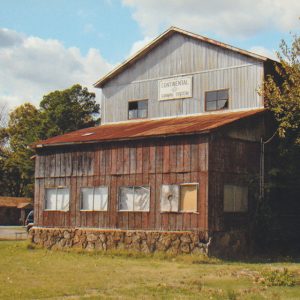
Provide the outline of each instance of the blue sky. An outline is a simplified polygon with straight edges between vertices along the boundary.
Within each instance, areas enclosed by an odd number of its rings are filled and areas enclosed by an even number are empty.
[[[38,104],[44,94],[57,89],[64,89],[78,82],[92,90],[92,84],[112,68],[166,29],[172,25],[228,43],[238,47],[273,57],[281,38],[290,39],[289,31],[298,33],[300,21],[298,19],[300,8],[299,0],[245,0],[241,1],[227,0],[127,0],[38,0],[0,0],[0,104],[5,103],[12,108],[27,101]],[[98,102],[101,95],[97,92]]]

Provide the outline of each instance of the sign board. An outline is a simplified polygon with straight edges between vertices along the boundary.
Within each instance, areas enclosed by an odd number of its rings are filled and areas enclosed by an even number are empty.
[[[167,100],[184,98],[188,98],[192,97],[192,76],[185,76],[183,77],[175,77],[162,80],[161,79],[158,83],[158,100],[162,101],[163,100]]]

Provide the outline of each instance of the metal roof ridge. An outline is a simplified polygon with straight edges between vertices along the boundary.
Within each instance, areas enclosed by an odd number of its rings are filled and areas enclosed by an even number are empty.
[[[196,39],[233,51],[259,60],[266,61],[270,59],[270,58],[245,50],[211,38],[206,37],[202,35],[191,32],[174,26],[171,26],[166,30],[151,41],[135,53],[127,58],[120,64],[115,67],[109,72],[94,83],[94,87],[100,88],[108,81],[117,75],[131,63],[137,60],[144,55],[171,34],[176,33],[176,32],[190,37]]]

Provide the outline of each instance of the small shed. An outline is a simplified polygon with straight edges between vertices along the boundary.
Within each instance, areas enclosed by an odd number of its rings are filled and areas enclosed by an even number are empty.
[[[25,219],[27,215],[33,208],[33,202],[31,198],[17,197],[0,197],[0,225],[24,225]]]

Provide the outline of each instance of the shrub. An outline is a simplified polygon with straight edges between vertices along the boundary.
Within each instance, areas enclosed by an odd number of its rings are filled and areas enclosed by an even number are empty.
[[[264,284],[268,286],[294,286],[296,283],[295,279],[294,274],[287,269],[288,268],[284,268],[282,269],[264,270],[261,274],[261,276],[256,277],[256,282]]]

